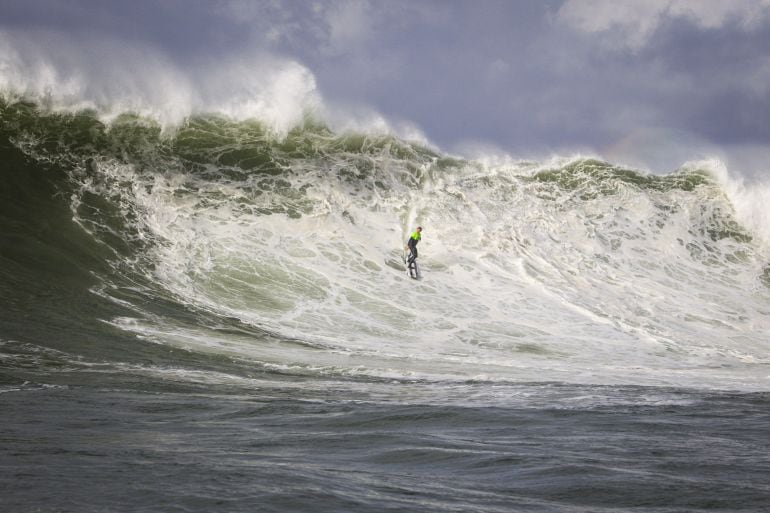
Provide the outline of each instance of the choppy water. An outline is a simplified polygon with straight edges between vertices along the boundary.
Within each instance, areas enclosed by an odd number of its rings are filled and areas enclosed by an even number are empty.
[[[770,502],[767,411],[770,376],[768,247],[760,226],[745,214],[763,206],[743,203],[720,168],[705,161],[665,175],[649,175],[594,159],[490,163],[461,160],[387,135],[337,134],[312,119],[280,136],[261,123],[198,115],[170,132],[148,118],[125,114],[106,124],[93,112],[55,113],[7,98],[0,105],[0,158],[2,162],[0,272],[0,466],[0,505],[10,511],[760,511]],[[402,243],[417,223],[424,227],[420,251],[424,281],[407,279],[401,261]]]

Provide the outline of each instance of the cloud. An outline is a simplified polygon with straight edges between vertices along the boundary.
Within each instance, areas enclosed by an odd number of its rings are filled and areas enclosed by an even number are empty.
[[[374,28],[370,15],[370,5],[365,1],[361,1],[327,4],[322,8],[323,17],[328,28],[328,37],[325,50],[335,55],[348,53],[350,49],[353,49],[363,44],[372,34]]]
[[[211,5],[211,11],[214,16],[220,17],[227,22],[249,27],[253,34],[258,34],[264,43],[271,44],[278,44],[292,41],[301,36],[303,29],[300,18],[290,5],[279,2],[257,2],[249,0],[219,0]]]
[[[257,2],[250,0],[220,0],[212,5],[212,13],[228,22],[243,26],[248,26],[251,30],[252,38],[267,46],[297,48],[305,50],[312,48],[321,54],[333,57],[351,53],[372,38],[376,28],[375,21],[379,14],[374,12],[374,6],[367,0],[341,0],[321,2],[289,1],[277,1]]]
[[[760,27],[770,16],[770,0],[656,0],[634,1],[602,0],[567,0],[556,13],[556,21],[579,32],[606,36],[608,43],[618,48],[638,50],[645,46],[661,26],[669,20],[683,19],[702,29],[717,29],[729,24],[734,24],[742,30],[750,31]]]
[[[488,66],[486,72],[486,77],[488,81],[492,82],[496,82],[504,79],[508,74],[511,70],[511,64],[505,60],[500,58],[495,58]]]

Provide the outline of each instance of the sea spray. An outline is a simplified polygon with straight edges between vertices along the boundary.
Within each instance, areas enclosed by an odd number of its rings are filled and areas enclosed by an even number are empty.
[[[770,211],[767,207],[770,197],[770,181],[756,179],[750,180],[744,177],[730,175],[726,166],[722,161],[711,159],[712,160],[689,162],[682,167],[689,169],[694,168],[702,169],[713,175],[727,194],[734,209],[737,220],[758,238],[758,243],[767,246],[770,242]]]

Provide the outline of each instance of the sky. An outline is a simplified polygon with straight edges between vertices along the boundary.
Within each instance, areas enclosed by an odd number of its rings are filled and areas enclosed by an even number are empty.
[[[496,154],[538,159],[548,155],[589,154],[656,172],[670,172],[689,160],[718,157],[748,177],[770,178],[770,0],[152,0],[0,0],[0,89],[51,97],[68,106],[113,104],[113,108],[148,110],[172,121],[191,111],[214,110],[238,117],[258,116],[286,129],[310,106],[340,129],[389,129],[406,138],[423,140],[446,152],[470,156]]]

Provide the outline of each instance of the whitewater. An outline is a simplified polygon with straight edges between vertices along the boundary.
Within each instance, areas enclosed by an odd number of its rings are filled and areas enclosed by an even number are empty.
[[[155,148],[142,148],[142,167],[101,156],[89,161],[91,175],[80,184],[70,204],[76,222],[100,241],[106,221],[92,215],[87,198],[102,197],[131,222],[116,234],[129,245],[142,241],[144,252],[135,262],[119,262],[181,303],[306,345],[285,355],[215,336],[196,326],[185,327],[181,336],[163,320],[147,322],[147,316],[112,319],[113,323],[138,334],[194,350],[213,348],[266,365],[312,368],[314,372],[432,380],[551,381],[593,384],[645,384],[763,391],[767,386],[768,287],[762,279],[768,253],[737,220],[727,195],[708,167],[686,168],[667,176],[650,176],[591,159],[574,159],[545,163],[514,162],[494,168],[445,157],[387,136],[333,135],[323,128],[302,127],[283,140],[273,140],[253,126],[202,118],[185,125],[168,144],[181,154],[158,155]],[[401,257],[403,242],[418,223],[426,227],[422,262],[427,278],[419,283],[405,282]],[[181,158],[193,160],[196,169],[186,170]],[[108,282],[97,291],[109,297]]]
[[[770,379],[770,253],[763,184],[744,182],[717,159],[692,161],[675,170],[640,171],[593,156],[552,157],[540,160],[453,156],[380,123],[337,121],[331,107],[296,106],[315,93],[303,68],[271,62],[276,81],[257,91],[195,91],[146,99],[141,76],[125,98],[102,88],[114,75],[83,88],[71,80],[57,97],[42,85],[62,78],[46,66],[4,75],[0,115],[2,181],[0,299],[0,392],[3,507],[15,511],[758,511],[770,500],[767,431]],[[418,224],[424,228],[420,251],[423,281],[410,280],[401,261],[405,240]],[[6,70],[17,65],[6,53]]]

